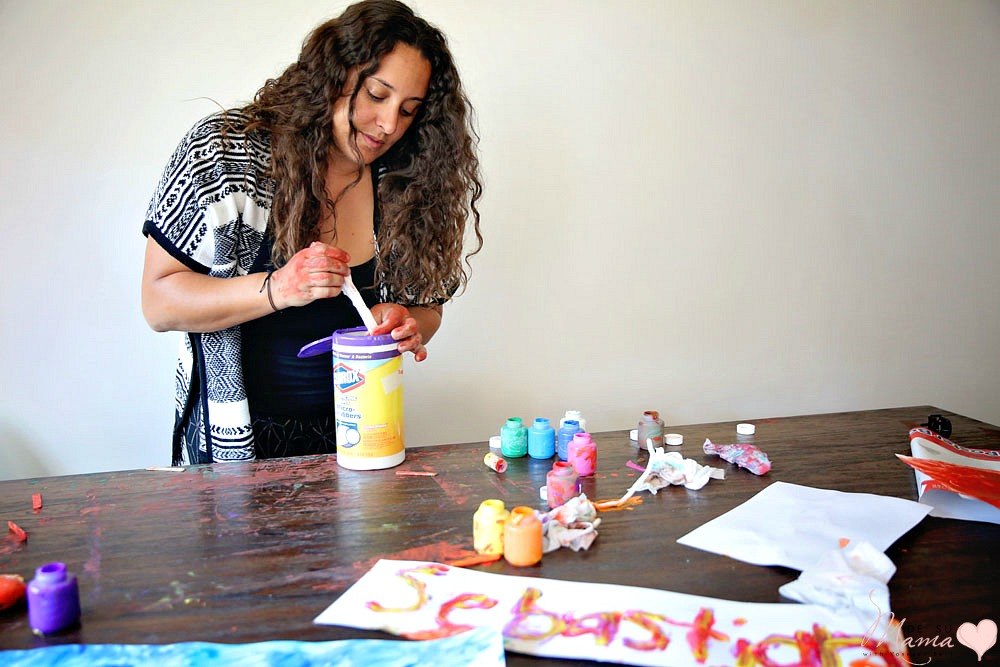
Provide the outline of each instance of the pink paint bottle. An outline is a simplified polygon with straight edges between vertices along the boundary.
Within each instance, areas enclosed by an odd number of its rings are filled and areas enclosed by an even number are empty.
[[[551,469],[547,474],[546,494],[548,506],[552,508],[558,507],[579,494],[578,474],[571,463],[564,461],[556,461]]]
[[[568,460],[579,476],[588,476],[593,475],[596,470],[597,448],[590,434],[585,431],[574,434],[573,440],[568,445]]]

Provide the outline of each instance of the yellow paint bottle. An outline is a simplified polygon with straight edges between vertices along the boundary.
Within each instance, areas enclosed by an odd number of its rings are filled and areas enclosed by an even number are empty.
[[[494,499],[487,499],[481,503],[473,518],[473,526],[474,548],[478,553],[491,555],[503,553],[503,543],[504,527],[509,515],[502,500]]]

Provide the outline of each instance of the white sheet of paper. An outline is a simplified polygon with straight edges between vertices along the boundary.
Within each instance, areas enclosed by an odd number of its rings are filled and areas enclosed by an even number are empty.
[[[642,665],[685,667],[734,664],[737,651],[749,656],[759,651],[775,664],[792,665],[819,643],[822,654],[845,666],[872,655],[871,641],[888,651],[899,650],[899,643],[868,633],[869,625],[852,615],[839,614],[822,607],[805,604],[735,602],[654,589],[523,576],[502,575],[419,561],[380,560],[313,621],[317,623],[380,630],[412,639],[432,639],[486,626],[502,632],[505,650],[532,655]]]
[[[945,490],[931,489],[920,494],[920,502],[931,507],[930,515],[939,518],[969,520],[1000,524],[1000,509],[992,506],[987,503],[971,498],[967,498]],[[927,476],[918,471],[914,471],[918,485],[922,485]]]
[[[926,505],[894,497],[819,489],[779,481],[772,484],[741,505],[679,538],[678,543],[759,565],[781,565],[802,571],[814,565],[824,553],[836,548],[844,538],[854,541],[866,540],[882,551],[922,520],[931,509]]]

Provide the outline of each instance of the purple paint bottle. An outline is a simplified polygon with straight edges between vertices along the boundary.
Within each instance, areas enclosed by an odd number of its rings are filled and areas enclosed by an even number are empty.
[[[76,577],[68,572],[65,564],[60,562],[51,562],[36,569],[35,578],[27,585],[27,597],[30,627],[36,635],[46,635],[59,632],[76,624],[80,617],[80,605],[78,585]]]

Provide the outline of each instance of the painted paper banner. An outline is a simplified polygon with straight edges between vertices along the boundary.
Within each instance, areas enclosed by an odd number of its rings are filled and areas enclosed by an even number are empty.
[[[363,665],[367,667],[413,667],[417,665],[466,665],[476,667],[501,667],[506,664],[500,633],[485,628],[432,642],[412,642],[393,640],[362,639],[319,642],[289,641],[273,641],[244,644],[226,644],[202,642],[189,642],[161,645],[101,645],[65,645],[15,651],[0,651],[0,663],[6,667],[145,667],[152,665],[159,667],[219,667],[237,665],[241,667],[327,667],[331,665]]]
[[[975,449],[964,447],[926,428],[912,428],[909,433],[912,458],[896,455],[914,469],[920,502],[933,508],[929,515],[937,517],[978,521],[1000,524],[1000,454],[997,450]]]
[[[559,658],[579,658],[636,665],[678,666],[699,665],[811,665],[832,667],[862,663],[868,667],[906,665],[899,638],[871,637],[857,619],[811,605],[736,602],[644,588],[492,574],[421,561],[381,560],[314,621],[318,623],[381,630],[412,639],[431,639],[463,633],[480,626],[502,630],[505,649],[518,653]]]

